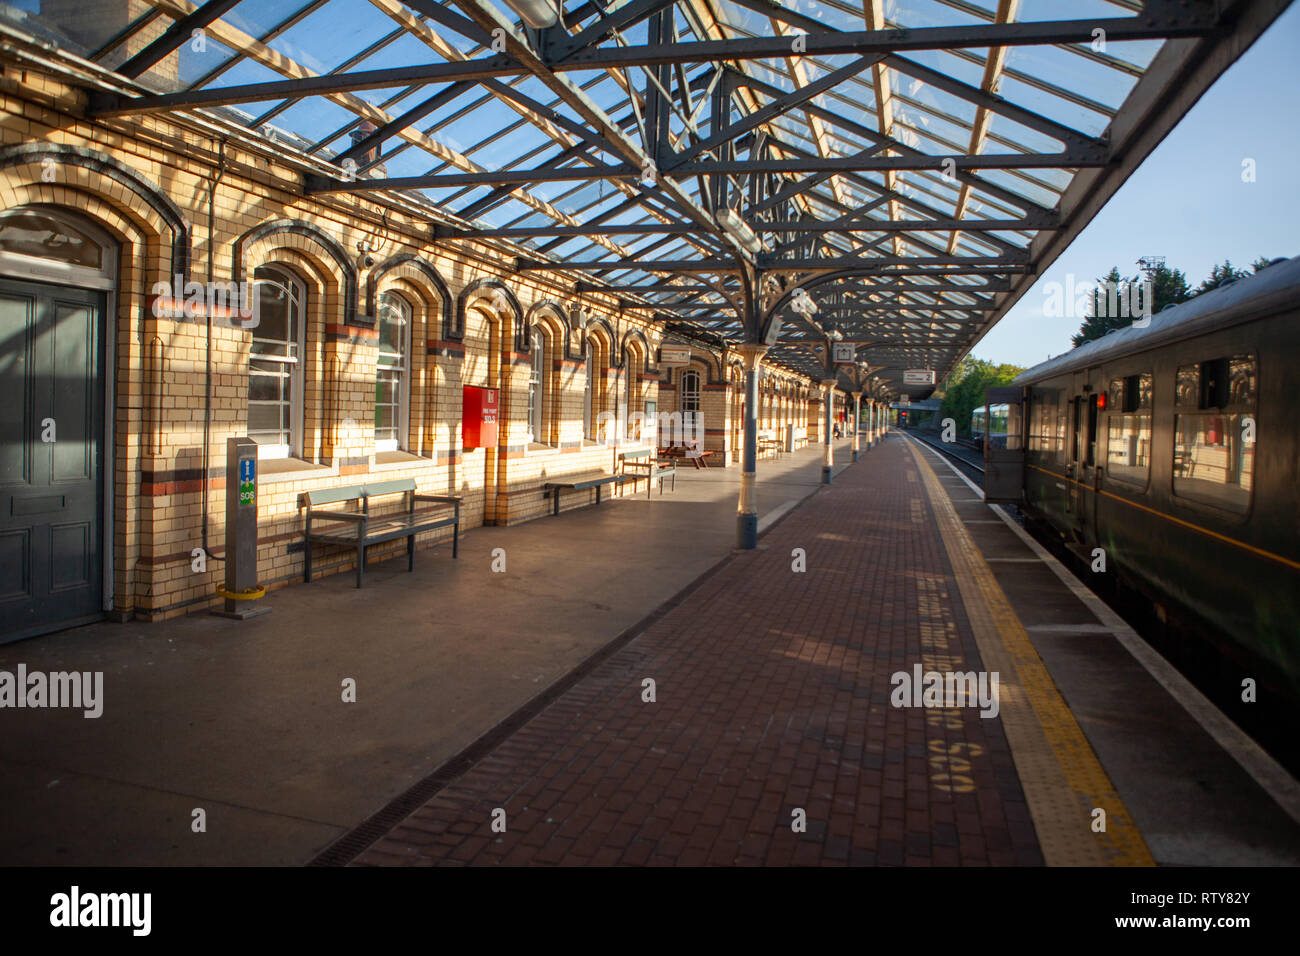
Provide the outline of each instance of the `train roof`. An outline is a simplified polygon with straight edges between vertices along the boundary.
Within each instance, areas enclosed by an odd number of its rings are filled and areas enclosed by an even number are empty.
[[[1106,335],[1022,372],[1013,380],[1012,385],[1026,385],[1061,373],[1094,366],[1110,359],[1209,331],[1219,327],[1249,320],[1284,307],[1294,307],[1300,280],[1300,256],[1276,262],[1255,274],[1224,285],[1153,315],[1145,328],[1134,324]]]

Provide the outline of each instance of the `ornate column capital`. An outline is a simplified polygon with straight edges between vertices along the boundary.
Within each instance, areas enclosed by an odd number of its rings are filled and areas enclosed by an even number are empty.
[[[769,346],[759,343],[743,343],[735,346],[735,350],[740,356],[746,371],[756,371],[762,359],[768,350]]]

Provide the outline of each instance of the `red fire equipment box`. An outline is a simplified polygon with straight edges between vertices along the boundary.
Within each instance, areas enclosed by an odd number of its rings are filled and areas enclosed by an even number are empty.
[[[498,403],[499,389],[473,386],[463,386],[463,448],[495,447],[498,443]]]

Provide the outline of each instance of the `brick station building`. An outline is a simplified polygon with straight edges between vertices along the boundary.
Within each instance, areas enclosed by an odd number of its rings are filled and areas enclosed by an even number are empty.
[[[103,616],[157,620],[206,608],[218,600],[219,562],[195,571],[195,549],[222,550],[226,439],[246,435],[259,441],[259,578],[268,588],[302,580],[303,494],[309,490],[412,477],[422,493],[463,495],[462,527],[522,522],[547,513],[543,482],[617,468],[619,455],[648,441],[631,412],[698,414],[713,464],[734,465],[742,437],[742,367],[736,354],[694,340],[686,367],[662,367],[658,360],[665,330],[650,314],[598,293],[575,294],[572,279],[548,272],[515,273],[513,258],[493,245],[435,240],[421,210],[392,198],[302,193],[303,174],[321,170],[291,135],[264,127],[261,135],[226,124],[153,117],[87,118],[87,87],[110,75],[86,61],[30,54],[3,62],[0,90],[0,352],[4,373],[4,481],[14,486],[45,480],[64,489],[65,516],[14,516],[0,534],[12,608],[43,580],[51,586],[39,610],[8,636],[35,633]],[[764,367],[758,427],[797,444],[822,441],[822,385],[785,369]],[[91,49],[141,14],[138,0],[84,4],[46,0],[38,27],[67,50]],[[160,288],[245,282],[259,304],[255,329],[219,308],[173,315]],[[500,389],[500,436],[493,447],[463,447],[463,396],[466,385]],[[350,552],[336,550],[315,559],[321,574],[354,568]],[[161,28],[139,32],[106,62],[121,62],[154,38]],[[396,543],[372,549],[375,560],[401,551]],[[55,441],[41,441],[46,419],[56,422]],[[417,542],[427,548],[448,537],[437,531]],[[582,507],[590,499],[574,493],[563,507]],[[154,72],[179,69],[173,53]],[[837,415],[847,396],[835,392]]]

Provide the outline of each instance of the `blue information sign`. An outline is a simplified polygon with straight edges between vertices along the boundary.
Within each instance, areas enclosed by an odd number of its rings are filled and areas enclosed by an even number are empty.
[[[239,506],[256,505],[256,458],[241,458],[239,464]]]

